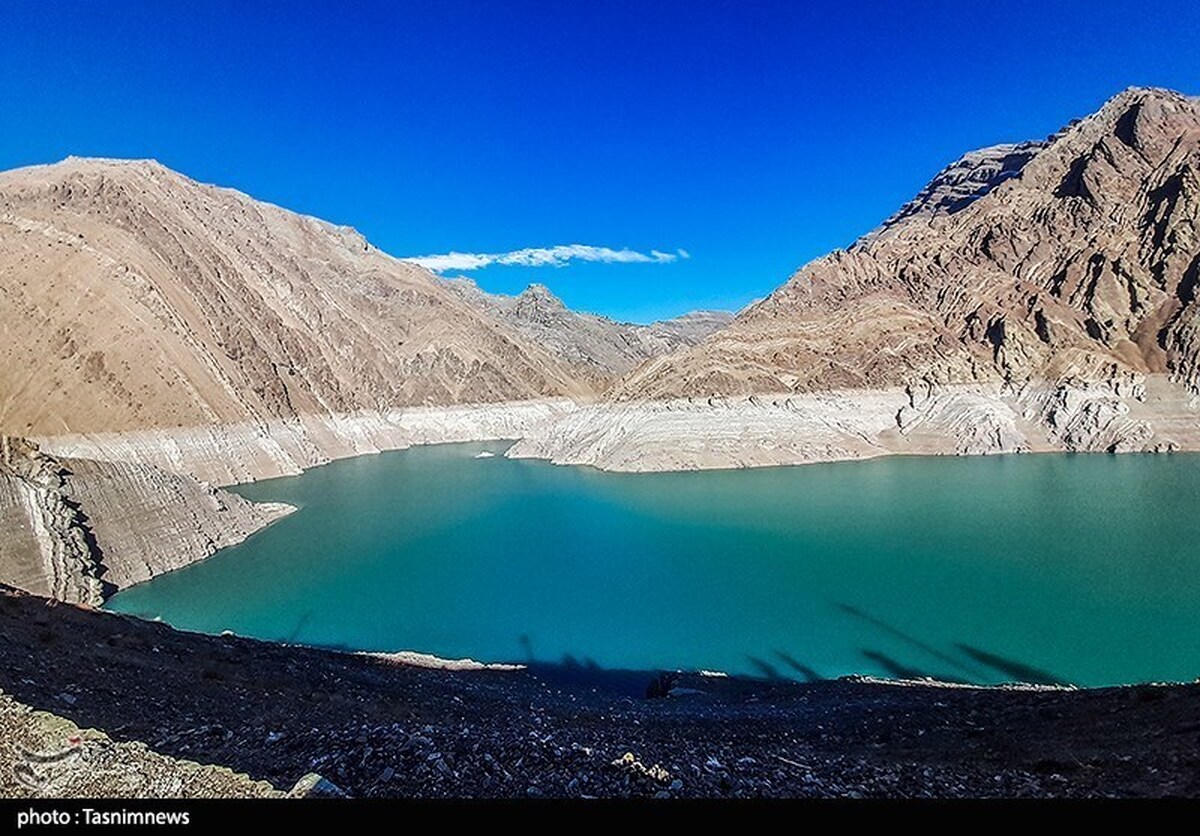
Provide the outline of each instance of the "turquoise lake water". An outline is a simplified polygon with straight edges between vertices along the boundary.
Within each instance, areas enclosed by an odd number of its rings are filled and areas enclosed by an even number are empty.
[[[893,676],[927,675],[970,682],[1058,681],[1089,685],[1197,678],[1200,668],[1200,456],[1047,455],[975,458],[900,457],[790,468],[669,474],[618,474],[503,458],[504,443],[430,446],[336,462],[301,475],[237,488],[248,499],[292,502],[299,512],[204,562],[115,595],[108,608],[167,621],[180,628],[357,649],[419,651],[491,661],[529,659],[613,668],[699,668],[800,679],[858,673]]]

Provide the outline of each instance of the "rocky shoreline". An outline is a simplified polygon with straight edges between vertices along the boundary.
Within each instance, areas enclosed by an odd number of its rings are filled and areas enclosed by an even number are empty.
[[[896,455],[980,455],[1046,452],[1158,452],[1200,450],[1200,407],[1188,392],[1162,375],[1136,376],[1095,382],[942,384],[922,383],[899,388],[657,401],[607,402],[585,406],[519,440],[508,453],[510,457],[547,459],[557,464],[588,465],[612,471],[646,472],[792,465]]]
[[[849,679],[802,683],[653,672],[605,671],[545,663],[514,670],[438,670],[380,657],[177,631],[160,624],[58,603],[5,588],[0,591],[0,690],[18,705],[0,716],[12,733],[0,747],[0,760],[26,757],[10,747],[30,735],[28,706],[62,719],[39,732],[37,751],[54,752],[71,745],[71,728],[100,729],[114,747],[106,795],[187,795],[188,786],[143,779],[150,766],[176,776],[174,761],[228,767],[240,792],[286,791],[314,771],[353,797],[620,797],[631,798],[872,797],[876,798],[1200,796],[1200,755],[1197,751],[1200,684],[1155,685],[1087,690],[1039,687],[989,688]],[[39,791],[0,769],[0,796],[37,797],[84,786],[68,766],[39,769],[46,783]]]
[[[1042,452],[1159,452],[1200,450],[1200,400],[1164,375],[1131,375],[1095,381],[953,384],[921,382],[904,387],[698,399],[581,403],[566,399],[454,407],[433,407],[337,416],[312,415],[258,425],[234,425],[38,437],[34,440],[44,451],[60,457],[147,465],[218,485],[234,485],[299,473],[332,460],[428,444],[515,439],[509,457],[545,459],[557,464],[586,465],[612,471],[643,472],[792,465],[892,455],[977,455]]]
[[[296,509],[283,503],[254,503],[189,477],[144,464],[53,457],[26,440],[0,435],[0,518],[4,535],[0,540],[0,581],[60,600],[99,606],[112,592],[211,556],[220,549],[242,542],[250,535]]]
[[[0,466],[0,519],[11,533],[0,546],[0,581],[65,600],[97,604],[113,591],[200,560],[247,537],[292,510],[284,505],[252,503],[216,487],[299,473],[332,460],[422,444],[515,439],[506,455],[616,471],[641,472],[792,465],[899,454],[956,455],[1051,452],[1159,452],[1200,450],[1200,405],[1182,386],[1161,375],[1131,375],[1098,382],[940,385],[926,382],[901,388],[664,401],[578,403],[563,399],[301,418],[256,424],[42,437],[35,444],[12,440],[33,450],[39,465]]]
[[[329,417],[312,415],[286,422],[42,438],[36,442],[4,435],[0,466],[0,519],[6,535],[0,539],[0,581],[65,601],[98,605],[115,591],[198,561],[245,539],[295,509],[283,503],[254,503],[216,487],[299,473],[334,459],[404,448],[416,444],[517,438],[574,407],[574,402],[549,400],[485,406],[413,409]]]
[[[215,485],[226,486],[297,474],[333,460],[426,444],[523,438],[577,408],[576,402],[567,398],[441,407],[413,407],[381,412],[362,411],[348,414],[307,414],[286,420],[116,432],[45,435],[32,439],[46,452],[59,457],[142,464],[185,475]]]

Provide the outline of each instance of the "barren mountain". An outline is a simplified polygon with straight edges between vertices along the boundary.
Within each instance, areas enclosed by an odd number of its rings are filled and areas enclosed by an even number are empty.
[[[387,257],[352,230],[288,212],[229,190],[198,184],[151,161],[73,160],[0,174],[0,506],[0,578],[64,600],[97,603],[110,591],[205,557],[276,519],[288,509],[248,503],[205,482],[225,484],[299,471],[336,457],[401,447],[417,442],[517,436],[591,390],[580,373],[510,327],[475,310],[424,269]],[[42,438],[40,448],[8,434]]]
[[[732,322],[736,314],[727,311],[715,310],[695,310],[669,319],[656,321],[647,327],[654,333],[674,338],[684,344],[696,344]]]
[[[704,344],[646,365],[617,388],[620,399],[809,392],[930,382],[1127,379],[1131,374],[1168,373],[1195,391],[1200,384],[1200,309],[1195,300],[1200,273],[1200,102],[1163,89],[1130,89],[1045,142],[988,149],[953,163],[879,232],[802,268],[787,283]]]
[[[913,217],[956,213],[1006,180],[1019,175],[1024,166],[1047,145],[1047,141],[1029,141],[1016,144],[1001,144],[969,152],[937,174],[918,194],[884,223],[881,229],[887,229],[902,221]]]
[[[518,444],[509,454],[630,470],[761,465],[863,457],[893,453],[977,453],[1055,450],[1200,450],[1200,304],[1200,101],[1160,89],[1131,89],[1042,142],[998,146],[969,154],[949,166],[877,231],[800,269],[787,283],[699,345],[645,363],[610,390],[610,403],[585,408]]]
[[[502,322],[572,366],[587,370],[589,377],[601,385],[618,375],[629,372],[642,361],[693,345],[730,322],[734,315],[719,311],[697,311],[672,319],[645,325],[619,322],[602,316],[572,311],[544,285],[534,283],[516,297],[482,291],[470,278],[447,279],[445,285],[493,318]]]
[[[0,173],[0,430],[31,435],[261,422],[307,414],[329,415],[407,406],[491,402],[588,393],[575,371],[505,325],[489,320],[421,268],[387,257],[350,229],[292,213],[231,190],[201,185],[154,162],[69,159],[61,163]]]

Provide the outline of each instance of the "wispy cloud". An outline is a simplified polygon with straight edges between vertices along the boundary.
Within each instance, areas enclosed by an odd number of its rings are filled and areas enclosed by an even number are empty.
[[[625,248],[620,249],[580,244],[572,244],[541,248],[529,248],[503,253],[472,253],[454,252],[403,258],[435,272],[454,270],[471,271],[494,265],[537,267],[565,267],[573,260],[608,263],[668,263],[691,257],[685,249],[678,249],[672,252],[651,250],[647,253]]]

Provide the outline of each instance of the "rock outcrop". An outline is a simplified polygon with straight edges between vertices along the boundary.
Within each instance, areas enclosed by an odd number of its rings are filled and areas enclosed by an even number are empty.
[[[24,439],[0,435],[0,581],[67,602],[99,605],[111,592],[208,557],[220,548],[235,544],[294,509],[281,503],[254,503],[184,475],[143,464],[55,458]]]
[[[699,311],[647,325],[620,322],[601,316],[571,310],[544,285],[534,283],[516,297],[482,291],[469,277],[445,280],[446,286],[494,319],[503,322],[573,367],[580,369],[596,386],[602,388],[617,377],[630,371],[644,360],[664,355],[684,347],[694,345],[732,321],[733,314],[720,311]]]
[[[101,555],[87,517],[70,494],[67,484],[68,470],[61,462],[44,454],[33,444],[23,439],[0,435],[0,521],[4,522],[0,542],[0,582],[12,583],[33,592],[66,601],[98,604],[103,596]]]
[[[283,503],[256,503],[187,476],[138,463],[66,459],[67,487],[73,502],[85,513],[102,556],[104,585],[118,590],[204,559],[220,549],[239,543],[255,532],[292,512],[295,508]]]

